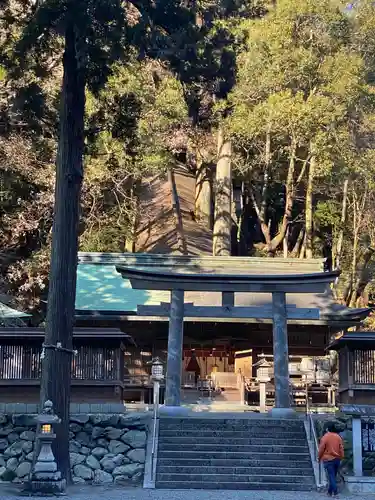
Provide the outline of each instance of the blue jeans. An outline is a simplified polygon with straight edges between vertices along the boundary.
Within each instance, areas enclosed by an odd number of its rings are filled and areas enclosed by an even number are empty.
[[[332,495],[332,494],[336,495],[338,493],[337,484],[337,480],[336,480],[340,465],[340,459],[332,459],[334,460],[324,461],[324,466],[327,472],[329,483],[328,494]]]

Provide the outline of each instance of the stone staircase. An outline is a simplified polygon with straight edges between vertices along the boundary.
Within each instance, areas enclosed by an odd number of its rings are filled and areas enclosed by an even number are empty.
[[[156,472],[156,488],[165,489],[256,490],[311,491],[315,489],[315,481],[303,421],[299,420],[279,420],[267,418],[230,419],[222,418],[173,418],[160,418],[158,450]]]

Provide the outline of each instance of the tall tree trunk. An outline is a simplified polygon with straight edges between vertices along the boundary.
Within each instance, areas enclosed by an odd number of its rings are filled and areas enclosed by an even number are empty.
[[[173,168],[169,168],[168,171],[168,179],[170,184],[172,201],[173,208],[173,212],[175,217],[177,234],[179,247],[179,251],[184,255],[188,254],[186,239],[183,226],[183,220],[180,205],[180,201],[175,180]]]
[[[368,186],[367,184],[362,188],[364,189],[361,200],[359,201],[355,189],[353,189],[353,242],[352,257],[350,281],[345,293],[345,301],[348,306],[356,302],[357,296],[361,281],[364,280],[368,264],[372,257],[372,247],[369,247],[366,252],[364,258],[364,263],[361,269],[360,273],[358,273],[358,252],[361,228],[363,227],[363,216],[367,200],[368,192]]]
[[[305,246],[306,258],[313,258],[313,187],[315,171],[315,156],[313,153],[310,160],[309,169],[309,173],[308,177],[306,193],[305,210],[305,225],[306,229]]]
[[[270,177],[271,159],[271,135],[269,129],[266,134],[265,155],[265,166],[263,182],[261,202],[260,218],[261,228],[265,238],[267,244],[269,244],[270,238],[270,234],[269,227],[267,223],[267,215],[268,197]]]
[[[232,211],[232,171],[231,164],[232,148],[230,140],[225,138],[223,129],[220,125],[218,132],[218,156],[216,172],[216,185],[215,208],[214,226],[213,235],[213,255],[218,256],[227,256],[231,255]]]
[[[260,205],[257,201],[256,196],[250,185],[250,195],[253,205],[253,206],[258,218],[261,230],[265,240],[267,246],[271,246],[271,238],[270,227],[267,221],[267,216],[268,196],[270,176],[271,160],[271,135],[269,130],[266,134],[265,149],[265,155],[264,170],[263,183],[260,201]]]
[[[274,255],[277,249],[282,242],[285,236],[289,223],[291,219],[295,193],[294,177],[295,171],[296,159],[296,155],[297,145],[295,139],[292,139],[291,144],[291,150],[290,154],[288,171],[285,190],[286,190],[285,203],[284,213],[282,222],[281,227],[279,232],[272,240],[268,246],[268,254]]]
[[[352,290],[349,304],[351,308],[352,307],[356,307],[358,299],[360,298],[371,279],[371,275],[368,269],[370,263],[375,253],[375,248],[370,246],[366,250],[363,257],[362,263],[359,272],[359,276]]]
[[[301,228],[298,234],[298,236],[295,244],[292,251],[292,257],[298,257],[301,249],[301,245],[302,245],[304,240],[305,232],[304,228]]]
[[[241,190],[240,207],[236,212],[237,228],[237,232],[236,236],[237,244],[238,255],[246,255],[246,224],[247,220],[245,212],[246,206],[246,200],[247,196],[246,191],[246,186],[245,182],[241,182]]]
[[[131,216],[130,226],[127,234],[125,238],[125,242],[124,247],[125,251],[131,253],[135,252],[136,238],[136,233],[138,218],[138,208],[139,202],[136,190],[137,183],[133,179],[130,192]]]
[[[210,229],[212,228],[212,179],[211,170],[208,165],[204,161],[201,154],[198,151],[196,155],[196,165],[197,169],[196,172],[195,195],[195,215],[196,219],[202,222],[204,226]]]
[[[283,242],[283,254],[284,258],[288,258],[289,244],[289,227],[288,227],[286,232],[285,235]]]
[[[342,252],[344,237],[344,232],[347,214],[348,189],[349,184],[349,180],[347,178],[344,182],[343,193],[342,208],[340,226],[335,255],[334,268],[339,269],[340,267]]]
[[[352,254],[351,269],[349,281],[348,285],[345,292],[345,302],[348,307],[351,301],[352,294],[356,280],[357,272],[358,250],[359,241],[360,221],[359,207],[358,203],[357,198],[353,190],[353,239]]]
[[[47,400],[52,400],[56,414],[61,418],[61,424],[56,426],[55,450],[58,467],[64,477],[70,483],[69,436],[69,414],[73,329],[75,309],[80,196],[83,173],[82,158],[84,146],[85,72],[80,65],[79,42],[74,24],[70,22],[65,32],[64,72],[61,97],[60,132],[56,166],[55,203],[52,237],[51,266],[49,282],[48,305],[45,338],[45,358],[42,364],[41,395],[41,405]],[[55,349],[60,342],[62,349]]]
[[[299,255],[299,259],[303,259],[305,258],[306,250],[306,233],[305,231],[304,236],[300,250]]]

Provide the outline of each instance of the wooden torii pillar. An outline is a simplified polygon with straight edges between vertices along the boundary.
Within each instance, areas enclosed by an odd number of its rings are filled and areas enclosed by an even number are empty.
[[[166,381],[165,402],[165,406],[180,406],[181,402],[181,387],[182,365],[183,339],[184,307],[184,290],[172,290],[171,295],[171,301],[169,323],[168,342],[167,365]]]

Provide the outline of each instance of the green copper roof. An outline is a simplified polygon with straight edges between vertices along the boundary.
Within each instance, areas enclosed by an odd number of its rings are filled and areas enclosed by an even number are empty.
[[[19,311],[16,310],[0,302],[0,323],[2,319],[5,320],[13,319],[30,317],[30,315],[26,313]]]
[[[291,259],[268,259],[265,266],[265,259],[229,257],[190,257],[152,254],[84,253],[78,253],[79,262],[77,276],[76,311],[99,312],[110,312],[137,313],[137,305],[158,305],[162,302],[170,302],[170,292],[153,290],[137,290],[132,288],[129,280],[123,278],[120,273],[116,271],[116,265],[132,264],[141,267],[161,268],[166,270],[174,268],[186,270],[190,272],[211,272],[215,271],[222,272],[230,267],[241,273],[248,266],[254,274],[272,272],[285,273],[322,272],[324,262],[320,259],[301,260]],[[221,304],[221,293],[209,293],[186,293],[185,302],[191,301],[200,305],[212,305],[216,303]],[[259,294],[253,297],[259,299]]]
[[[89,264],[83,263],[78,265],[77,278],[76,311],[108,311],[131,312],[136,313],[137,309],[137,305],[157,305],[161,302],[169,302],[170,298],[170,292],[132,290],[129,280],[124,280],[116,270],[115,264]]]
[[[170,302],[170,291],[132,289],[129,279],[124,279],[116,269],[116,266],[130,265],[140,270],[144,269],[165,272],[175,271],[197,273],[225,273],[229,268],[233,274],[242,275],[245,271],[251,275],[290,274],[322,273],[323,261],[319,259],[271,259],[228,257],[229,258],[191,257],[150,254],[123,254],[79,253],[79,260],[77,276],[76,309],[78,315],[94,315],[99,314],[116,316],[116,313],[132,315],[137,315],[137,305],[158,305],[162,302]],[[351,309],[336,303],[329,286],[324,293],[287,293],[287,303],[290,307],[318,309],[321,317],[331,321],[347,321],[351,324],[356,324],[370,313],[370,309]],[[272,307],[272,293],[255,293],[237,292],[235,299],[235,306],[264,307]],[[193,304],[197,306],[221,306],[221,293],[216,291],[211,292],[201,291],[187,291],[185,295],[185,303]]]

